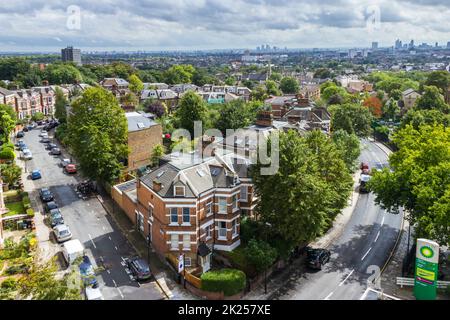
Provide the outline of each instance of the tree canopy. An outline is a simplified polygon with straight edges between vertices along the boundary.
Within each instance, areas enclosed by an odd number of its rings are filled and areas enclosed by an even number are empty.
[[[294,78],[290,77],[286,77],[282,79],[280,83],[280,87],[281,91],[285,94],[295,94],[299,92],[300,87],[298,81]]]
[[[3,104],[0,104],[0,142],[6,143],[5,142],[9,141],[9,136],[12,131],[15,127],[16,121],[17,121],[16,114],[14,110],[11,106]]]
[[[207,114],[207,108],[205,103],[201,96],[192,91],[187,91],[180,100],[178,107],[175,113],[175,117],[177,121],[178,128],[182,128],[187,130],[191,133],[191,137],[193,137],[194,131],[194,121],[202,121],[204,126],[208,121]]]
[[[368,108],[358,104],[352,104],[349,103],[341,105],[334,105],[329,108],[332,116],[331,123],[332,131],[336,131],[341,129],[351,134],[355,134],[360,137],[368,137],[371,133],[371,128],[372,116]]]

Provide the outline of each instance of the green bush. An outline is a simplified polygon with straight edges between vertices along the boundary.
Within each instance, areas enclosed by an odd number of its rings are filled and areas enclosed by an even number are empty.
[[[2,289],[15,290],[17,287],[17,281],[16,279],[12,277],[8,277],[1,283],[1,287]]]
[[[5,144],[1,145],[0,150],[2,150],[6,148],[8,148],[14,150],[14,144],[11,142],[6,142],[8,143],[3,143]]]
[[[30,217],[34,217],[35,215],[35,213],[33,209],[30,208],[26,210],[27,215]]]
[[[22,201],[23,205],[26,210],[30,208],[31,208],[31,204],[30,200],[28,196],[24,196],[22,199]]]
[[[0,159],[7,160],[14,160],[15,156],[13,149],[6,147],[4,149],[3,147],[1,151],[0,152]]]
[[[231,296],[236,294],[244,290],[246,283],[246,277],[245,273],[239,270],[233,269],[222,269],[220,270],[212,271],[202,274],[201,278],[202,282],[202,289],[206,291],[215,292],[224,292],[225,296]]]

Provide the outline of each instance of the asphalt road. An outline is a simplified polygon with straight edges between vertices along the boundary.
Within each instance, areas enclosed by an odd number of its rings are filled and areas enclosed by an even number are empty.
[[[149,281],[145,283],[139,283],[133,280],[123,261],[124,258],[134,256],[136,253],[104,209],[98,199],[94,197],[83,200],[76,192],[76,184],[82,180],[79,174],[73,175],[65,174],[60,164],[62,156],[52,156],[45,148],[45,144],[39,142],[40,127],[26,133],[23,139],[33,155],[33,159],[27,162],[27,172],[36,169],[41,169],[42,179],[33,181],[35,189],[31,197],[38,197],[38,190],[43,187],[50,188],[61,211],[66,224],[71,230],[74,239],[79,239],[83,244],[89,256],[94,259],[96,265],[106,268],[97,278],[103,295],[106,300],[118,299],[149,300],[158,300],[164,297],[154,281]],[[42,212],[42,203],[37,201]]]
[[[289,281],[273,296],[274,299],[285,300],[357,300],[361,298],[367,288],[367,281],[372,279],[377,271],[382,269],[394,246],[402,223],[402,214],[395,215],[384,211],[374,203],[375,195],[371,194],[360,194],[354,211],[348,223],[336,241],[328,248],[332,254],[330,262],[324,266],[321,271],[307,271],[291,277]],[[360,160],[369,163],[370,168],[374,167],[376,162],[388,162],[388,156],[377,145],[372,142],[366,140],[362,142],[363,148]]]

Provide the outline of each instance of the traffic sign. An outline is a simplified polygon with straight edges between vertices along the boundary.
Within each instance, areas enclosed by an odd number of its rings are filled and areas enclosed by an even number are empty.
[[[179,257],[178,262],[178,272],[181,273],[184,269],[184,256],[182,253]]]

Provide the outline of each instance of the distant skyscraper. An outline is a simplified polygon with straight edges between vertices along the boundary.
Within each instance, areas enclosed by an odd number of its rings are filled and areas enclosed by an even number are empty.
[[[450,48],[450,41],[448,42],[447,43],[447,48]]]
[[[409,48],[414,48],[414,40],[411,40],[410,45],[409,43]]]
[[[81,58],[81,50],[79,49],[75,49],[71,46],[61,50],[61,57],[63,62],[73,62],[77,65],[82,65]]]
[[[436,49],[438,46],[439,46],[437,41],[435,44]]]
[[[402,41],[399,39],[397,39],[395,43],[395,48],[397,49],[401,49],[402,47]]]
[[[378,42],[372,42],[372,49],[378,49]]]

